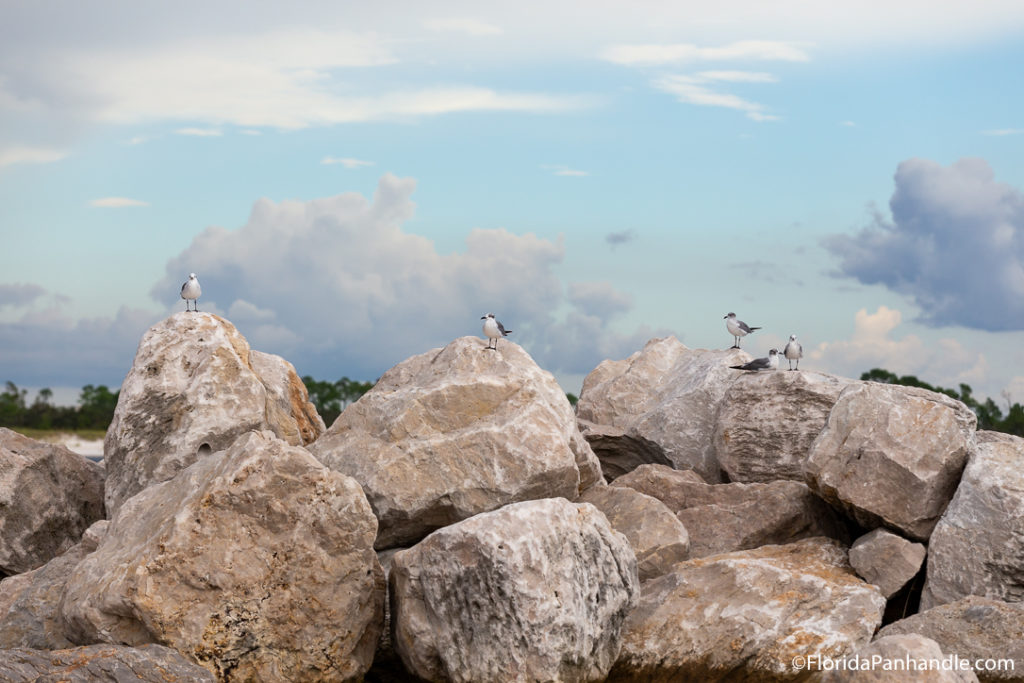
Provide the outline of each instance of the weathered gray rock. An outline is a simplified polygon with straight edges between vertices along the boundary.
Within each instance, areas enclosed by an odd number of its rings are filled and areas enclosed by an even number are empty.
[[[562,498],[523,502],[474,517],[433,533],[417,545],[394,556],[391,573],[392,620],[395,645],[409,670],[427,680],[474,681],[602,681],[618,654],[621,626],[639,594],[635,558],[625,538],[611,528],[604,516],[591,505],[570,503]]]
[[[808,539],[796,543],[718,555],[680,563],[670,573],[646,583],[639,605],[630,615],[624,628],[622,649],[608,681],[655,681],[784,680],[796,678],[802,673],[791,666],[795,656],[839,657],[856,651],[868,643],[882,618],[885,600],[876,588],[856,578],[846,561],[846,551],[839,543],[825,539]]]
[[[978,595],[1013,602],[1024,602],[1024,439],[1007,434],[977,432],[977,450],[970,458],[954,497],[935,528],[929,543],[927,578],[921,602],[923,609],[957,600],[968,595]]]
[[[105,519],[91,525],[83,535],[81,542],[37,569],[5,579],[0,583],[0,649],[26,648],[45,650],[56,650],[74,647],[73,643],[65,636],[64,625],[60,610],[60,604],[69,575],[81,560],[96,548],[106,531],[108,523]]]
[[[229,447],[239,436],[253,430],[269,430],[292,445],[308,444],[324,431],[325,425],[310,402],[305,388],[289,363],[277,357],[251,351],[247,342],[231,323],[213,314],[179,312],[150,328],[141,340],[132,367],[122,384],[115,413],[104,443],[104,458],[108,475],[106,490],[107,513],[112,516],[125,500],[147,486],[167,480],[203,456]]]
[[[738,349],[718,350],[689,349],[673,337],[650,340],[643,349],[624,360],[603,362],[585,378],[577,408],[578,418],[589,423],[586,432],[608,476],[614,478],[642,463],[670,464],[677,469],[694,469],[707,481],[717,482],[722,480],[720,468],[714,452],[713,435],[716,411],[729,386],[743,374],[728,367],[751,360],[751,355]]]
[[[742,373],[728,389],[720,405],[716,419],[713,438],[717,460],[732,482],[768,482],[784,479],[804,482],[804,464],[812,444],[826,424],[830,411],[844,388],[854,380],[819,373],[802,371],[768,373]]]
[[[706,484],[692,472],[675,470],[661,465],[644,465],[614,481],[612,487],[629,487],[660,500],[676,514],[689,534],[691,559],[723,552],[748,549],[770,544],[781,544],[816,536],[827,536],[846,541],[848,537],[844,524],[830,507],[812,493],[804,483],[790,481],[778,481],[767,483],[752,483]]]
[[[308,448],[325,465],[352,476],[362,485],[381,525],[376,546],[381,549],[415,543],[433,530],[513,502],[550,497],[576,498],[580,492],[601,481],[600,466],[577,428],[571,405],[552,375],[539,367],[521,347],[506,340],[497,351],[487,351],[485,339],[464,336],[444,347],[407,359],[384,374],[373,388],[343,412],[324,436]]]
[[[896,593],[920,571],[927,553],[925,546],[919,543],[915,543],[883,529],[876,529],[856,540],[849,550],[849,561],[860,577],[878,587],[886,598],[890,598]]]
[[[591,488],[580,497],[579,502],[592,504],[605,515],[613,528],[624,535],[632,547],[637,560],[639,581],[643,582],[666,573],[676,564],[689,558],[689,538],[686,528],[669,508],[657,499],[625,486],[602,486]]]
[[[964,404],[944,395],[917,388],[865,382],[844,389],[831,412],[826,426],[814,443],[806,463],[807,483],[823,498],[846,511],[868,529],[886,525],[900,530],[913,539],[926,540],[952,497],[969,453],[973,449],[976,417]]]
[[[18,574],[39,567],[77,543],[86,529],[94,522],[104,517],[104,468],[61,446],[34,440],[6,428],[0,428],[0,575]]]
[[[918,634],[894,634],[876,640],[859,650],[850,659],[843,661],[846,667],[820,671],[809,679],[818,683],[904,683],[909,680],[937,683],[976,683],[979,679],[971,669],[961,670],[958,661],[943,653],[937,642]]]
[[[0,650],[0,680],[11,683],[212,683],[216,680],[212,673],[192,662],[171,648],[152,644],[136,648],[114,645],[93,645],[84,647],[51,651],[28,649],[14,649]]]
[[[178,650],[225,680],[297,681],[357,679],[368,669],[381,628],[384,592],[383,574],[372,547],[377,524],[357,482],[321,465],[305,449],[288,445],[267,431],[243,435],[228,450],[203,458],[168,481],[146,488],[123,504],[96,550],[79,563],[69,578],[61,609],[70,640],[81,643],[102,641],[130,645],[159,642]]]
[[[877,637],[906,633],[917,633],[934,640],[947,655],[956,655],[972,663],[980,660],[985,665],[974,669],[980,681],[1024,681],[1024,605],[975,596],[970,596],[954,602],[938,606],[890,624],[879,631]],[[999,666],[999,660],[1012,660],[1012,666],[1005,662]]]

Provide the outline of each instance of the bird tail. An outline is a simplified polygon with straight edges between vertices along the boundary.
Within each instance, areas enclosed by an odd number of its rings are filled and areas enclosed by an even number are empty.
[[[760,327],[751,327],[749,328],[751,332],[761,329],[763,329]]]
[[[512,333],[514,331],[510,330],[504,330],[504,334],[507,335]]]
[[[745,369],[743,365],[739,365],[735,366],[729,366],[731,370],[732,369]]]

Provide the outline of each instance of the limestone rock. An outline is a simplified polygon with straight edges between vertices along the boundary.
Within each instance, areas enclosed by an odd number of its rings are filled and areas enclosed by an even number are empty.
[[[16,574],[37,568],[76,544],[89,525],[104,517],[104,468],[63,447],[34,440],[6,428],[0,428],[0,575]]]
[[[816,673],[809,679],[817,683],[904,683],[909,680],[927,681],[931,683],[976,683],[979,677],[970,669],[962,670],[955,666],[949,655],[944,654],[937,642],[918,634],[894,634],[877,639],[855,653],[850,660],[858,662],[857,667],[844,669],[837,668]],[[948,660],[948,668],[942,668]],[[934,668],[928,669],[934,663]]]
[[[807,539],[796,543],[717,555],[681,563],[671,572],[645,584],[640,603],[626,621],[620,654],[608,681],[653,681],[788,680],[801,675],[791,667],[795,656],[841,657],[866,646],[881,621],[885,600],[877,589],[856,577],[847,563],[845,548],[829,539]]]
[[[718,482],[722,479],[712,440],[717,409],[729,386],[743,374],[728,367],[752,360],[750,355],[738,349],[718,350],[689,349],[673,337],[650,340],[643,349],[624,360],[603,362],[585,378],[577,408],[578,418],[601,428],[589,428],[587,433],[593,437],[592,445],[611,479],[642,462],[662,464],[668,463],[678,469],[694,469],[707,481]],[[616,441],[623,441],[621,453]]]
[[[173,647],[226,681],[305,681],[357,679],[369,668],[381,626],[384,593],[383,574],[372,547],[377,525],[362,490],[354,480],[324,467],[303,448],[290,446],[268,432],[244,434],[227,450],[202,459],[169,480],[142,490],[123,504],[96,550],[79,563],[70,576],[61,608],[69,638],[80,643],[102,641],[130,645],[157,642]]]
[[[859,576],[870,583],[877,586],[886,598],[890,598],[896,593],[920,571],[927,552],[924,545],[910,541],[883,529],[877,529],[856,540],[849,550],[849,561]]]
[[[561,498],[516,503],[436,531],[419,544],[394,556],[391,574],[392,622],[396,647],[410,672],[428,680],[473,681],[603,681],[619,650],[621,626],[639,593],[635,558],[625,538],[612,529],[603,515],[589,504],[573,504]]]
[[[74,643],[66,638],[60,610],[60,604],[69,574],[85,556],[96,548],[109,523],[105,519],[95,523],[86,530],[81,542],[37,569],[5,579],[0,583],[0,649],[26,648],[45,650],[55,650],[73,647]]]
[[[216,679],[211,673],[170,648],[153,644],[136,648],[114,645],[93,645],[84,647],[51,651],[28,649],[0,650],[0,680],[11,683],[213,683]]]
[[[828,536],[842,540],[848,539],[844,525],[831,508],[812,493],[804,483],[790,481],[778,481],[767,483],[750,483],[709,484],[699,480],[694,473],[675,470],[660,465],[645,465],[613,481],[613,487],[629,487],[659,499],[675,512],[687,530],[690,541],[690,558],[696,558],[723,552],[748,549],[770,544],[781,544],[816,536]]]
[[[854,380],[818,373],[801,371],[767,373],[742,373],[728,389],[719,407],[714,430],[714,444],[716,457],[732,482],[767,482],[784,479],[804,482],[804,463],[814,441],[826,424],[830,411],[844,388]]]
[[[133,365],[122,385],[115,413],[104,443],[104,457],[108,474],[105,502],[111,516],[125,500],[147,486],[167,480],[203,456],[229,447],[237,437],[251,430],[269,430],[292,445],[308,444],[325,430],[322,421],[309,401],[307,391],[289,363],[278,357],[251,351],[247,342],[231,323],[213,314],[179,312],[150,328],[141,340]]]
[[[814,443],[806,463],[807,483],[823,498],[852,515],[863,527],[874,528],[885,525],[900,530],[913,539],[926,540],[952,497],[974,441],[976,417],[964,404],[944,395],[919,388],[864,382],[844,388],[831,413],[826,426]]]
[[[934,530],[929,543],[927,578],[922,598],[922,609],[957,600],[968,595],[978,595],[1013,602],[1024,602],[1024,439],[1007,434],[979,431],[977,450],[970,458],[954,497]]]
[[[377,549],[413,544],[433,530],[513,502],[550,497],[576,498],[580,492],[602,480],[597,460],[579,432],[571,405],[552,375],[538,367],[523,349],[510,341],[501,342],[498,351],[487,351],[484,339],[463,336],[444,347],[408,359],[386,372],[369,392],[345,409],[326,434],[308,448],[325,465],[355,478],[362,485],[380,524]]]
[[[579,502],[590,503],[604,514],[613,528],[625,536],[633,549],[637,559],[639,580],[643,582],[666,573],[674,565],[689,558],[689,537],[686,529],[673,512],[659,500],[624,486],[603,486],[590,489],[580,497]]]
[[[946,655],[956,655],[970,662],[992,660],[988,667],[974,668],[980,681],[1024,681],[1024,605],[970,595],[960,600],[935,607],[890,624],[879,631],[878,638],[900,633],[917,633],[935,641]],[[996,666],[996,662],[1008,659],[1013,660],[1013,666]]]

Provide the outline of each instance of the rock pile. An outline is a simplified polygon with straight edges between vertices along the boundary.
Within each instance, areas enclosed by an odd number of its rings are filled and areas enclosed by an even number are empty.
[[[973,413],[941,394],[802,371],[747,374],[728,369],[751,358],[743,351],[690,350],[673,338],[656,339],[626,360],[605,361],[586,378],[576,413],[555,381],[512,341],[486,352],[484,339],[464,338],[397,364],[327,430],[288,361],[252,350],[231,323],[207,313],[178,313],[147,331],[123,386],[102,465],[0,429],[0,607],[0,680],[376,681],[905,680],[897,674],[826,667],[841,661],[971,661],[975,671],[942,669],[928,681],[1024,680],[1024,439],[977,431]]]

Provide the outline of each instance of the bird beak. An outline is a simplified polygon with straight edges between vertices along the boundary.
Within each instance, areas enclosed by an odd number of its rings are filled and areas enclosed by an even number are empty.
[[[486,319],[487,316],[481,316],[480,320],[481,319]]]

